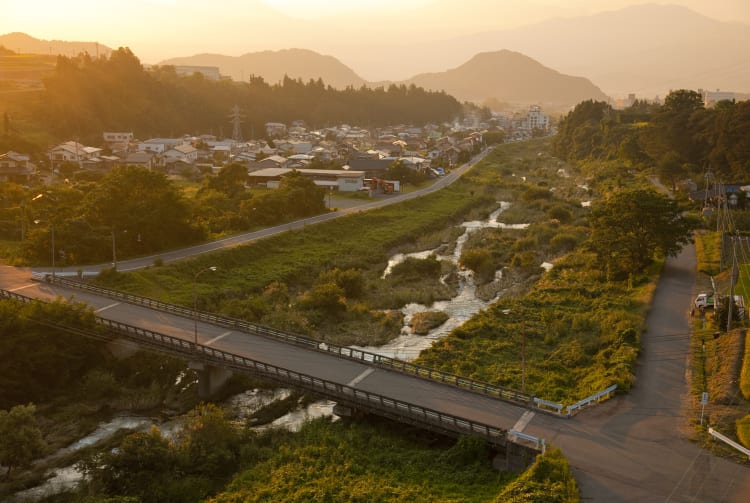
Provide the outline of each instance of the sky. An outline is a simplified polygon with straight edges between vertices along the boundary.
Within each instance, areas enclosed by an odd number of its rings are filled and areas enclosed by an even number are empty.
[[[394,51],[392,58],[398,59],[397,47],[500,29],[511,28],[543,21],[551,17],[573,17],[645,3],[645,0],[214,0],[210,3],[203,0],[0,0],[0,33],[23,32],[40,39],[98,42],[112,48],[128,47],[145,63],[154,64],[169,58],[209,52],[235,56],[254,51],[301,47],[338,57],[365,78],[375,80],[398,77],[385,66],[357,67],[356,51]],[[683,5],[714,19],[736,21],[750,25],[750,0],[671,0],[672,4]]]

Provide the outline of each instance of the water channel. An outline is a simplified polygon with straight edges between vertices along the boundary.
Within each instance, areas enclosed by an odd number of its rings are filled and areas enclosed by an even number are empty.
[[[364,350],[390,357],[409,361],[415,359],[423,349],[430,347],[435,341],[447,335],[481,310],[486,308],[496,300],[499,294],[488,300],[484,300],[477,295],[477,290],[472,271],[459,267],[459,261],[465,244],[471,234],[481,229],[493,228],[506,229],[525,229],[530,224],[507,224],[497,220],[503,212],[510,207],[510,203],[500,201],[498,209],[491,213],[487,220],[469,221],[462,223],[464,231],[457,239],[450,254],[442,255],[438,252],[445,247],[411,253],[394,255],[389,261],[383,274],[385,278],[395,266],[410,257],[424,259],[435,253],[438,260],[448,260],[457,267],[459,278],[458,294],[450,300],[436,302],[429,306],[411,303],[403,307],[404,321],[400,336],[389,343],[382,346],[359,347]],[[418,312],[441,311],[450,316],[446,322],[430,331],[427,335],[417,335],[412,333],[410,326],[411,319]],[[501,279],[503,271],[496,271],[496,280]],[[542,264],[546,269],[551,264]]]
[[[485,228],[516,229],[525,229],[529,224],[507,224],[497,221],[501,214],[511,205],[501,201],[498,208],[485,220],[463,222],[464,231],[457,239],[449,254],[443,256],[439,253],[445,246],[436,249],[395,255],[390,259],[382,277],[388,276],[394,266],[411,257],[424,259],[435,253],[438,260],[447,260],[456,265],[459,277],[458,294],[450,300],[436,302],[429,306],[413,303],[403,306],[404,324],[400,336],[384,346],[359,348],[375,353],[408,361],[416,358],[422,350],[427,348],[435,341],[447,335],[479,311],[486,308],[498,298],[483,300],[477,296],[477,290],[471,271],[458,266],[464,245],[472,233]],[[182,416],[160,423],[149,417],[133,416],[121,416],[99,426],[93,433],[61,450],[56,455],[71,453],[105,439],[121,429],[143,432],[155,424],[168,438],[175,438],[184,420]],[[287,398],[292,391],[283,388],[272,390],[249,390],[232,397],[222,404],[230,410],[230,414],[237,422],[244,422],[250,415],[275,401]],[[15,502],[35,501],[44,497],[73,488],[82,478],[82,474],[73,466],[50,470],[50,478],[39,486],[18,493],[9,500]],[[266,425],[258,426],[257,431],[263,431],[272,428],[284,428],[297,432],[304,423],[314,418],[333,415],[334,402],[322,400],[292,411]],[[412,334],[409,324],[415,313],[426,311],[444,311],[449,317],[447,321],[425,335]],[[501,270],[496,272],[496,279],[500,279],[503,275]],[[549,270],[551,264],[546,263],[541,266]]]

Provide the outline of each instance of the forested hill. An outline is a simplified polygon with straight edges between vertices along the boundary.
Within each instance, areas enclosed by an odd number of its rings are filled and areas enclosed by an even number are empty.
[[[706,169],[710,168],[716,179],[726,183],[746,183],[750,181],[750,101],[734,102],[722,101],[710,108],[705,108],[700,92],[682,89],[670,92],[662,105],[637,101],[628,109],[616,111],[608,103],[592,101],[582,102],[561,121],[554,143],[555,154],[567,160],[602,167],[604,161],[615,161],[628,167],[655,170],[662,180],[673,184],[690,177],[697,182],[705,177]]]
[[[159,65],[218,66],[223,74],[228,75],[237,81],[244,81],[252,75],[261,76],[268,82],[272,84],[282,81],[285,75],[295,78],[300,78],[304,80],[323,78],[327,83],[338,89],[342,89],[348,86],[360,87],[367,83],[350,68],[334,57],[320,54],[310,50],[302,49],[286,49],[277,51],[265,51],[250,53],[237,57],[214,54],[203,54],[187,57],[172,58],[161,62]]]
[[[588,79],[561,74],[520,53],[506,50],[480,53],[461,66],[444,72],[422,74],[409,79],[405,84],[413,84],[429,89],[442,89],[462,100],[482,102],[490,98],[513,103],[540,103],[548,105],[571,106],[586,99],[607,100],[607,96]]]
[[[32,131],[46,131],[58,139],[77,137],[82,141],[100,139],[102,131],[131,131],[140,138],[162,135],[210,132],[219,135],[228,135],[231,131],[229,113],[236,104],[244,117],[243,132],[261,134],[266,122],[290,122],[301,118],[311,127],[323,127],[343,123],[372,127],[397,123],[420,123],[449,121],[461,113],[461,103],[443,92],[426,91],[415,86],[392,86],[374,89],[367,88],[336,90],[319,80],[305,82],[286,78],[280,83],[271,85],[256,77],[247,82],[210,81],[198,74],[188,77],[178,76],[173,67],[167,66],[146,70],[128,48],[119,48],[108,58],[92,58],[86,54],[75,58],[59,57],[55,73],[44,80],[44,91],[32,100],[16,102],[9,113],[14,119],[14,128],[20,135]]]

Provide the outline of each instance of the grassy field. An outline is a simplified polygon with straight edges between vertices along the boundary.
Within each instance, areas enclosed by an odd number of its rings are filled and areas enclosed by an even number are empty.
[[[738,453],[732,449],[712,440],[705,431],[705,424],[709,424],[718,431],[736,440],[746,442],[750,440],[747,430],[748,421],[747,417],[750,412],[750,349],[743,324],[738,322],[730,333],[719,332],[713,318],[714,313],[709,312],[704,316],[695,317],[691,348],[691,399],[689,407],[699,440],[724,455],[737,457]],[[697,270],[713,276],[719,291],[727,291],[730,282],[729,271],[719,271],[719,232],[696,232]],[[743,271],[739,274],[735,292],[749,298],[750,288],[744,266]],[[708,415],[702,428],[699,423],[700,407],[700,396],[703,391],[708,391],[710,402],[706,409]],[[705,286],[709,284],[707,280],[703,279]]]
[[[460,222],[485,217],[503,200],[513,204],[502,216],[504,222],[532,224],[524,231],[495,229],[479,234],[469,242],[463,252],[477,270],[488,265],[492,271],[506,267],[508,278],[519,278],[510,290],[515,296],[505,298],[423,354],[422,363],[510,387],[521,388],[520,355],[524,333],[526,341],[526,390],[546,399],[572,402],[615,383],[626,391],[632,382],[639,337],[659,267],[625,282],[605,282],[590,253],[570,252],[586,239],[585,211],[579,203],[592,197],[592,189],[582,188],[574,170],[556,159],[547,156],[544,141],[502,146],[450,188],[420,199],[291,232],[245,246],[172,265],[125,274],[111,272],[98,279],[101,283],[164,300],[191,305],[193,273],[215,264],[218,272],[202,275],[196,288],[201,308],[344,344],[380,344],[399,334],[400,322],[387,313],[412,301],[427,304],[452,296],[452,284],[439,281],[442,274],[453,275],[450,268],[432,273],[381,279],[382,272],[391,253],[429,250],[451,240]],[[357,293],[347,294],[331,273],[359,275]],[[555,262],[553,270],[545,275],[539,265],[544,261]],[[502,314],[510,308],[512,316]]]

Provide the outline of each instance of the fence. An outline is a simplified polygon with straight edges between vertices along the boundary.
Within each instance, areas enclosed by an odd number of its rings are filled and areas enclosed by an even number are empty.
[[[577,409],[581,408],[594,402],[599,402],[603,398],[608,398],[617,388],[617,383],[605,389],[574,404],[567,407],[567,416],[570,417],[573,411]]]
[[[96,326],[115,337],[128,339],[152,349],[178,356],[198,359],[207,364],[270,378],[287,385],[313,392],[358,409],[447,434],[479,436],[494,446],[505,447],[507,440],[507,430],[495,427],[392,398],[323,379],[206,346],[198,345],[190,341],[119,322],[96,316]],[[62,329],[102,339],[102,333],[93,328],[59,325]],[[12,299],[26,303],[42,301],[0,289],[0,297]]]
[[[46,275],[45,281],[71,288],[88,291],[106,297],[148,307],[157,310],[199,320],[246,333],[271,338],[313,350],[328,352],[338,356],[384,367],[404,373],[454,386],[528,407],[535,407],[542,411],[553,412],[562,416],[563,404],[544,400],[519,391],[464,377],[401,360],[354,348],[326,343],[310,338],[242,320],[194,310],[190,308],[99,286],[69,278]],[[618,388],[616,384],[598,393],[567,407],[567,417],[571,416],[574,411],[611,395]]]
[[[45,281],[63,286],[87,291],[110,298],[144,306],[157,310],[197,319],[220,326],[255,335],[273,338],[288,343],[334,354],[346,358],[374,364],[404,373],[454,386],[471,391],[528,406],[534,403],[531,395],[514,390],[471,379],[401,360],[354,348],[326,343],[307,337],[279,330],[238,319],[220,316],[215,314],[194,310],[190,308],[128,293],[110,289],[84,282],[58,276],[54,278],[47,274]]]
[[[712,428],[708,429],[709,434],[725,443],[729,445],[750,458],[750,450],[741,445],[718,432]]]

